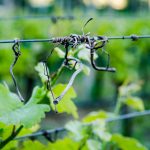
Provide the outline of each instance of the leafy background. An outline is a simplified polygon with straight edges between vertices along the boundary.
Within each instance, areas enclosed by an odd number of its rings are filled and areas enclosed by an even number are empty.
[[[97,149],[100,147],[109,148],[109,144],[115,143],[122,149],[133,149],[132,146],[139,145],[135,149],[146,149],[145,146],[150,148],[149,141],[149,117],[147,116],[129,120],[109,123],[107,127],[103,124],[105,119],[115,114],[109,113],[114,111],[117,100],[124,106],[117,105],[114,113],[127,113],[135,111],[142,111],[150,108],[149,97],[150,82],[149,78],[150,74],[149,63],[150,65],[149,55],[150,43],[148,38],[144,40],[139,40],[134,42],[130,40],[115,40],[110,41],[105,48],[110,54],[111,58],[111,66],[116,67],[117,71],[115,74],[94,71],[91,67],[85,56],[81,51],[85,51],[83,46],[77,48],[81,50],[78,55],[90,69],[86,68],[87,77],[83,72],[78,76],[72,88],[68,92],[58,107],[59,114],[55,114],[51,102],[51,96],[44,88],[35,66],[48,55],[53,46],[51,43],[27,43],[21,44],[21,50],[22,54],[14,70],[21,92],[28,101],[24,107],[19,101],[15,94],[15,89],[9,72],[9,68],[13,59],[12,44],[1,44],[0,53],[0,79],[2,84],[0,86],[0,120],[2,122],[0,132],[1,140],[5,139],[11,133],[12,127],[11,123],[17,125],[22,124],[26,127],[32,127],[21,131],[20,136],[39,130],[66,126],[70,133],[66,138],[57,140],[56,143],[46,143],[46,146],[37,141],[26,140],[23,144],[23,149],[35,148],[40,149],[47,149],[47,147],[54,149],[59,149],[60,145],[64,149],[77,149],[81,146],[80,139],[85,145],[82,149]],[[0,39],[13,39],[17,37],[21,39],[43,38],[63,36],[73,33],[82,34],[81,30],[88,17],[78,18],[72,21],[64,20],[60,20],[55,24],[49,19],[21,20],[1,20],[0,27]],[[132,15],[125,12],[114,13],[114,17],[101,15],[98,13],[94,13],[90,11],[90,15],[95,19],[89,23],[85,29],[85,33],[90,32],[90,35],[107,35],[105,36],[121,35],[140,34],[138,35],[150,34],[149,30],[150,26],[149,15],[144,15],[138,18],[138,15]],[[59,46],[60,50],[56,50],[48,62],[49,68],[52,73],[56,72],[60,66],[63,60],[61,51],[64,48]],[[55,95],[59,94],[65,86],[73,72],[65,69],[53,88]],[[82,127],[83,123],[94,122],[100,119],[102,127],[98,128],[96,125],[91,127]],[[106,55],[102,54],[98,52],[97,64],[106,65]],[[18,5],[13,15],[24,15],[33,14],[28,11],[21,11]],[[18,141],[14,141],[7,145],[5,149],[18,146]],[[56,15],[66,14],[56,7],[54,11]],[[81,11],[74,10],[75,16],[81,16]],[[78,121],[72,122],[72,124],[67,122],[78,118]],[[125,136],[137,138],[137,140],[123,137]],[[40,121],[46,114],[46,118]],[[96,136],[95,133],[102,133]],[[129,144],[124,146],[124,142]],[[109,143],[105,145],[106,140]],[[38,126],[34,124],[40,123]],[[94,133],[95,137],[91,137]],[[4,125],[3,123],[7,124],[8,126]],[[120,133],[123,135],[117,134],[115,133]],[[39,139],[43,142],[44,140]]]

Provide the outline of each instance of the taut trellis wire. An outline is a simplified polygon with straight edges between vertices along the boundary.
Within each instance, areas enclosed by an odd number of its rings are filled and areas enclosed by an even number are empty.
[[[18,137],[13,140],[23,140],[27,138],[35,138],[39,136],[43,136],[47,139],[46,135],[47,137],[47,135],[51,136],[53,134],[59,134],[57,133],[67,131],[66,129],[62,127],[63,128],[58,128],[49,130],[45,130],[41,131],[31,134],[30,134],[23,136]],[[150,115],[150,110],[144,110],[146,111],[139,112],[135,112],[122,115],[110,118],[105,119],[106,124],[107,123],[115,121],[125,120],[126,119],[130,119],[143,116],[148,115]],[[88,123],[87,125],[89,125]]]
[[[54,23],[55,23],[59,20],[74,20],[75,18],[76,17],[69,15],[71,16],[62,16],[48,15],[34,15],[26,16],[28,15],[24,16],[20,16],[8,17],[0,17],[0,21],[8,21],[12,20],[10,21],[22,20],[27,19],[25,20],[41,19],[39,20],[43,19],[41,20],[45,19],[49,19]]]
[[[145,39],[150,38],[150,35],[139,35],[139,36],[134,34],[133,35],[125,36],[107,36],[109,37],[105,36],[95,36],[90,38],[92,39],[99,40],[99,37],[106,37],[108,41],[109,40],[115,40],[119,39],[117,40],[121,39],[123,40],[124,39],[130,39],[134,41],[138,40],[139,39]],[[32,42],[30,43],[39,42],[50,42],[54,43],[57,42],[55,41],[59,39],[60,40],[64,39],[66,40],[70,40],[71,42],[71,36],[69,36],[67,37],[54,38],[46,39],[18,39],[18,42],[21,43],[26,43],[30,42],[28,43]],[[15,43],[16,40],[0,40],[0,43]],[[85,37],[84,35],[82,36],[78,35],[76,36]]]

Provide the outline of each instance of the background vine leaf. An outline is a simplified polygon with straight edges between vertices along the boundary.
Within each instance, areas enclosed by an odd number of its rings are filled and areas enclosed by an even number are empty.
[[[65,138],[63,139],[58,140],[54,143],[49,143],[45,145],[41,143],[38,141],[33,141],[29,140],[24,142],[23,145],[23,149],[21,150],[36,150],[34,149],[43,150],[60,150],[58,149],[67,150],[77,150],[79,146],[80,145],[76,142],[75,142],[68,138]]]
[[[3,123],[0,122],[0,140],[4,140],[5,139],[11,134],[13,127],[13,125],[10,125],[8,126]]]
[[[58,47],[55,47],[54,50],[56,53],[60,58],[64,58],[65,57],[65,53]]]
[[[134,109],[139,111],[143,111],[144,109],[144,104],[142,99],[138,97],[132,96],[128,97],[124,100],[124,102],[125,104],[130,107]]]
[[[46,115],[43,113],[50,111],[50,107],[48,105],[44,104],[40,104],[40,102],[46,94],[44,88],[36,87],[34,89],[31,97],[28,102],[24,105],[23,103],[19,101],[19,99],[17,95],[9,91],[9,89],[1,84],[0,85],[0,104],[1,102],[0,109],[0,122],[2,122],[6,124],[7,125],[22,125],[25,127],[31,127],[39,122],[40,122],[41,118],[42,118]]]
[[[86,144],[84,148],[82,149],[85,150],[102,150],[101,146],[102,148],[101,142],[96,140],[90,139],[89,138],[86,142]]]
[[[83,139],[85,136],[87,129],[88,128],[81,123],[82,122],[76,121],[71,121],[67,123],[65,127],[65,128],[70,132],[71,138],[72,136],[75,141],[79,141],[83,140]]]
[[[63,150],[75,150],[79,149],[79,143],[72,140],[68,138],[65,138],[61,140],[58,140],[54,143],[49,143],[48,145],[49,149],[54,150],[62,149]]]
[[[119,148],[123,150],[149,150],[147,148],[137,141],[137,140],[133,138],[125,137],[119,134],[113,134],[111,140],[112,142],[116,143]]]
[[[41,150],[45,150],[48,148],[46,147],[48,146],[44,145],[38,141],[34,141],[28,140],[24,142],[23,145],[23,146],[22,150],[35,150],[33,149]]]
[[[42,82],[45,83],[47,81],[47,77],[44,73],[44,67],[42,62],[38,63],[35,67],[35,69],[38,73]]]
[[[90,57],[90,53],[89,49],[86,48],[85,45],[80,45],[77,50],[80,51],[78,53],[78,57],[79,59],[84,60],[90,63],[91,62]],[[98,57],[99,56],[95,53],[94,55],[94,59],[97,59]]]
[[[104,120],[110,117],[113,117],[114,116],[113,113],[110,113],[105,111],[99,110],[101,111],[94,111],[85,116],[82,120],[84,120],[82,121],[87,123],[92,122],[98,120]]]

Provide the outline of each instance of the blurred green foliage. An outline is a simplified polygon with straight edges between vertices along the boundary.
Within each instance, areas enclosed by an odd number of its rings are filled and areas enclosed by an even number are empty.
[[[111,66],[116,67],[117,71],[115,74],[101,73],[94,71],[93,70],[95,78],[94,77],[93,83],[89,83],[92,87],[92,98],[94,95],[94,99],[97,99],[96,96],[106,96],[105,92],[108,85],[112,91],[110,91],[110,97],[112,97],[115,91],[114,88],[122,83],[125,79],[129,78],[131,80],[143,80],[144,83],[142,92],[145,92],[146,95],[150,84],[148,78],[150,73],[149,64],[149,52],[150,42],[146,39],[141,39],[138,41],[134,42],[130,40],[115,40],[110,41],[105,48],[110,54],[111,58]],[[73,33],[82,34],[81,29],[86,19],[82,19],[83,21],[78,19],[73,21],[59,21],[55,24],[52,24],[50,20],[29,20],[7,21],[5,22],[1,21],[0,28],[0,39],[13,39],[17,37],[21,39],[40,38],[48,38],[69,35]],[[85,29],[84,33],[90,32],[90,35],[105,35],[107,36],[120,35],[140,34],[139,35],[149,34],[150,22],[147,17],[143,18],[137,18],[129,17],[125,19],[123,18],[116,18],[102,17],[89,23]],[[35,82],[37,78],[34,68],[38,61],[45,59],[45,57],[53,47],[52,44],[44,43],[25,43],[21,45],[21,50],[22,54],[14,70],[18,77],[21,81],[23,85],[24,89],[26,89],[27,84],[23,82],[29,78],[32,78]],[[11,44],[1,44],[0,53],[1,66],[0,75],[2,80],[5,79],[10,83],[9,67],[11,63],[14,56],[11,50]],[[52,71],[57,70],[57,69],[61,61],[55,54],[49,59],[50,64],[54,64],[50,66]],[[101,65],[106,65],[106,55],[103,55],[98,52],[99,56],[97,63]],[[95,85],[104,88],[99,88],[95,89],[93,84],[96,83],[95,79],[101,81]],[[105,88],[105,81],[108,84]],[[80,93],[81,97],[82,99],[82,93]],[[95,93],[102,93],[100,95]],[[109,80],[109,83],[106,81]]]
[[[103,98],[114,99],[118,98],[119,90],[118,92],[118,87],[123,84],[126,79],[133,82],[139,81],[143,82],[141,90],[138,94],[144,96],[144,100],[150,99],[150,82],[149,78],[150,74],[150,66],[149,68],[150,60],[149,58],[150,54],[150,44],[149,39],[140,39],[134,42],[130,40],[114,40],[110,41],[105,48],[110,54],[111,60],[111,66],[116,67],[117,71],[115,74],[98,72],[91,68],[89,77],[86,77],[81,75],[79,80],[76,82],[75,86],[79,100],[87,99],[93,101],[100,100]],[[40,38],[47,38],[70,35],[71,33],[82,34],[81,28],[87,19],[85,18],[81,20],[79,19],[72,21],[58,21],[55,25],[49,20],[28,20],[6,21],[0,23],[0,39],[13,39],[17,37],[21,39]],[[14,72],[22,92],[26,98],[30,98],[34,85],[41,84],[37,73],[34,68],[38,62],[45,59],[54,45],[50,43],[21,43],[21,50],[22,54],[14,69]],[[150,34],[149,27],[150,29],[150,22],[147,17],[139,18],[127,17],[129,18],[113,17],[101,17],[96,19],[88,24],[84,32],[86,33],[90,32],[90,36],[97,35],[104,35],[108,36],[123,35],[140,34],[138,35]],[[1,44],[0,51],[0,80],[7,82],[9,87],[13,90],[13,82],[9,72],[9,68],[13,60],[12,44]],[[133,108],[142,111],[144,106],[140,99],[132,95],[122,95],[124,104]],[[56,72],[63,60],[62,57],[58,58],[58,50],[49,59],[48,65],[51,72],[52,73]],[[97,117],[107,118],[110,114],[101,111],[90,115],[83,120],[96,120]],[[98,65],[106,66],[107,62],[107,57],[99,51],[97,53],[98,57],[96,61]],[[67,103],[65,112],[72,114],[77,118],[76,108],[71,100],[69,104]],[[98,140],[88,139],[83,129],[83,135],[78,138],[82,137],[87,139],[86,148],[95,145],[99,146],[102,143],[97,143]],[[123,149],[122,142],[129,140],[119,135],[114,135],[111,142],[115,142]],[[68,82],[69,74],[66,70],[60,77],[58,82]],[[64,141],[72,146],[78,147],[78,143],[66,138]],[[73,89],[71,89],[71,95],[68,95],[68,99],[74,98],[76,95]],[[138,142],[132,139],[128,146],[136,145],[134,144]],[[54,144],[50,144],[50,146],[57,147],[57,143],[63,143],[61,140]],[[63,89],[62,85],[54,88],[58,93],[57,89]],[[74,109],[70,111],[67,107],[74,106]],[[27,141],[23,146],[29,145],[31,141]],[[150,104],[146,101],[146,108],[149,108]],[[80,128],[80,123],[76,126]],[[106,133],[106,138],[110,136]],[[137,131],[137,136],[141,135]],[[38,143],[42,149],[44,147]],[[124,90],[128,90],[127,86]],[[59,109],[64,112],[61,107]],[[95,132],[93,128],[91,132]],[[59,48],[63,50],[63,47]],[[104,136],[105,134],[105,128],[104,130]],[[142,147],[141,149],[146,149]]]

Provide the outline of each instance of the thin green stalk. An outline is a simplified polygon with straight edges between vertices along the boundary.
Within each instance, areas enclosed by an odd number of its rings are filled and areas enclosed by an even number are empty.
[[[55,75],[52,79],[51,86],[53,86],[54,85],[61,74],[63,72],[64,64],[62,64]]]
[[[19,133],[23,127],[22,125],[15,131],[14,132],[14,128],[13,126],[13,131],[11,135],[10,136],[0,143],[0,149],[4,148],[4,146],[5,146],[15,138]]]
[[[120,109],[121,111],[122,103],[122,102],[120,98],[118,98],[116,106],[114,111],[115,115],[119,115]]]
[[[103,141],[102,144],[102,150],[106,150],[107,144],[108,142]]]

